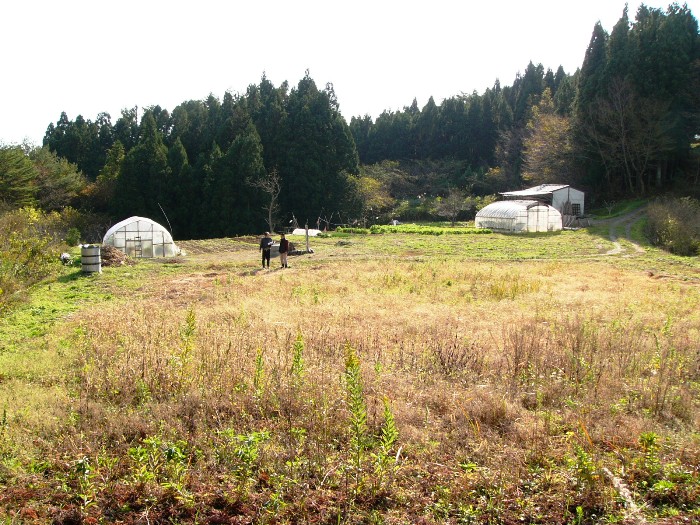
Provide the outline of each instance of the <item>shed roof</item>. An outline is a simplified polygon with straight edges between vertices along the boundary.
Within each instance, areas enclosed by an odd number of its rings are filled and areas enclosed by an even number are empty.
[[[541,184],[541,185],[522,190],[505,192],[500,192],[501,195],[509,197],[529,197],[543,195],[550,195],[554,192],[571,186],[564,184]]]
[[[483,217],[514,218],[521,212],[535,206],[544,204],[534,200],[506,200],[502,201],[497,201],[488,205],[480,210],[476,216]]]

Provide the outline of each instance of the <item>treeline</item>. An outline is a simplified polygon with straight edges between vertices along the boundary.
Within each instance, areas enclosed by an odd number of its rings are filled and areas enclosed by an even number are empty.
[[[106,112],[91,121],[79,116],[72,121],[64,114],[47,128],[43,148],[82,173],[83,188],[71,187],[62,200],[116,219],[142,214],[163,222],[166,215],[177,238],[204,238],[259,232],[264,228],[285,226],[295,219],[302,225],[364,224],[386,220],[445,216],[445,200],[472,199],[540,183],[570,183],[587,191],[589,202],[665,192],[679,188],[688,195],[700,187],[700,148],[696,148],[700,126],[700,44],[697,21],[687,7],[674,4],[663,10],[641,6],[631,22],[626,8],[610,35],[597,23],[581,68],[572,74],[530,63],[508,87],[497,82],[483,93],[461,94],[436,104],[432,98],[420,109],[416,101],[400,111],[386,111],[376,118],[355,116],[346,124],[331,84],[319,89],[308,72],[296,86],[275,86],[265,77],[242,93],[183,102],[170,112],[158,106],[124,110],[114,124]],[[19,193],[43,206],[50,191],[38,192],[48,182],[35,179]],[[17,185],[0,181],[3,201],[18,204]],[[474,206],[448,206],[452,210],[473,212]]]
[[[482,94],[461,95],[446,100],[439,106],[431,99],[420,111],[416,103],[397,112],[384,112],[374,121],[368,117],[352,119],[350,126],[363,164],[372,164],[386,159],[423,161],[449,158],[463,161],[468,168],[468,178],[459,182],[475,193],[486,193],[540,183],[572,183],[610,199],[634,195],[644,195],[679,187],[686,191],[693,185],[697,190],[700,159],[697,149],[700,129],[700,44],[697,21],[687,7],[673,4],[666,11],[640,6],[633,23],[629,20],[627,7],[610,34],[596,23],[581,69],[568,76],[561,67],[554,73],[530,62],[522,75],[518,75],[511,86],[501,87],[498,82]]]
[[[270,217],[279,219],[294,216],[303,223],[333,212],[348,214],[353,210],[353,176],[359,172],[359,161],[348,126],[340,113],[332,85],[319,89],[308,74],[291,90],[286,83],[276,87],[263,76],[258,85],[251,85],[243,95],[224,94],[223,102],[211,94],[206,100],[183,102],[170,113],[158,106],[147,108],[139,120],[136,108],[124,111],[114,126],[106,113],[93,122],[79,118],[71,122],[64,113],[58,122],[47,129],[43,144],[59,155],[76,162],[91,183],[85,195],[94,208],[117,217],[142,215],[163,221],[167,218],[178,238],[194,238],[228,236],[261,231]]]

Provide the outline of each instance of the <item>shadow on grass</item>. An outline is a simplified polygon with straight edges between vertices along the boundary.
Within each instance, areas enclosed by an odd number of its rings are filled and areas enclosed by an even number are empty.
[[[94,273],[83,272],[82,269],[77,269],[69,273],[59,276],[56,281],[64,284],[74,282],[84,278],[89,278],[94,276]]]

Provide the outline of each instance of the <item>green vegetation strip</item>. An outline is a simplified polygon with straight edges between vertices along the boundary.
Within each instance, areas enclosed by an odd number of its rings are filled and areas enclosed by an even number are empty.
[[[463,235],[486,234],[492,233],[492,230],[483,228],[461,227],[446,227],[410,224],[403,225],[374,225],[369,228],[338,228],[338,232],[343,233],[366,234],[406,234],[429,235]]]

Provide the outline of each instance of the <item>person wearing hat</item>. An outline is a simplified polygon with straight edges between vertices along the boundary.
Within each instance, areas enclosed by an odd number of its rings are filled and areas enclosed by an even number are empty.
[[[267,263],[267,269],[270,265],[271,249],[273,242],[269,232],[265,232],[265,233],[260,242],[260,250],[262,253],[262,265],[264,269]]]

